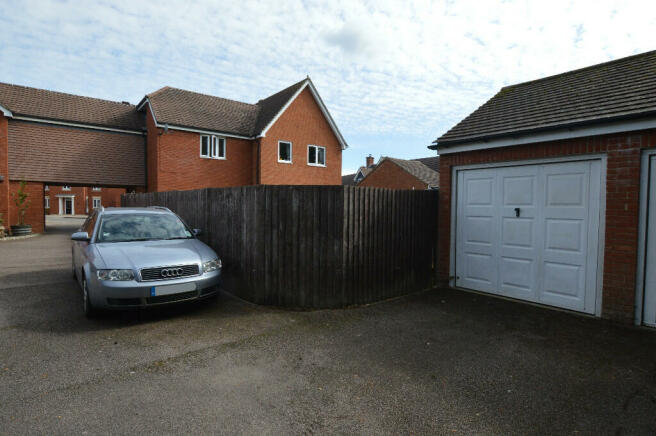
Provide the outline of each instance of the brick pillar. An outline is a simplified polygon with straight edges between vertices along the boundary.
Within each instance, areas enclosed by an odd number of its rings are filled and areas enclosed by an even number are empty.
[[[8,119],[0,113],[0,175],[3,179],[0,183],[0,210],[4,223],[3,225],[8,229],[10,224],[9,219],[11,203],[9,178],[8,155]]]

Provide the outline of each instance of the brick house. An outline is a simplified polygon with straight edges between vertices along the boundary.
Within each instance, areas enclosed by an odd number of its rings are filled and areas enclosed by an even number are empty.
[[[440,154],[440,224],[439,271],[443,282],[455,287],[473,290],[623,321],[656,326],[656,190],[649,189],[656,181],[656,50],[602,64],[503,88],[486,103],[436,140],[432,146]]]
[[[368,187],[380,187],[394,189],[407,189],[418,190],[435,189],[439,188],[439,157],[433,157],[409,160],[387,157],[382,157],[376,165],[368,166],[367,173],[357,184],[357,186]]]
[[[355,186],[375,167],[374,158],[370,153],[366,158],[365,166],[360,166],[356,173],[348,174],[342,176],[342,185]]]
[[[100,187],[61,185],[44,185],[44,210],[46,215],[85,215],[95,208],[104,207],[120,207],[120,196],[126,192],[125,188]]]
[[[11,196],[17,192],[20,181],[25,181],[30,203],[26,216],[26,223],[32,225],[34,233],[43,231],[45,223],[45,185],[99,186],[141,189],[145,188],[145,164],[144,157],[145,135],[142,118],[133,105],[14,85],[0,83],[0,209],[6,226],[17,223],[17,211]]]
[[[147,191],[185,190],[206,187],[237,186],[260,184],[291,184],[340,185],[342,154],[347,145],[310,79],[307,78],[255,104],[250,104],[168,87],[163,88],[145,96],[136,108],[146,116],[147,136]]]
[[[173,88],[166,87],[145,96],[138,107],[125,102],[115,102],[20,86],[0,83],[0,210],[7,226],[17,222],[17,211],[11,200],[21,181],[26,181],[31,200],[26,219],[36,233],[44,230],[46,201],[50,213],[83,213],[99,201],[104,205],[117,204],[118,193],[127,190],[156,191],[264,184],[319,184],[337,185],[341,183],[341,154],[347,145],[309,77],[255,104],[244,103]],[[58,192],[46,193],[45,185]],[[100,196],[92,187],[101,187]]]

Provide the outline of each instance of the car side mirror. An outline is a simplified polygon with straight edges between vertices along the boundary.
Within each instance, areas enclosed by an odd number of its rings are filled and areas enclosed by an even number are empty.
[[[76,241],[85,242],[89,242],[90,238],[87,232],[77,232],[72,234],[71,239],[71,240]]]
[[[202,234],[202,230],[197,228],[192,230],[194,231],[193,232],[194,236],[200,236]]]

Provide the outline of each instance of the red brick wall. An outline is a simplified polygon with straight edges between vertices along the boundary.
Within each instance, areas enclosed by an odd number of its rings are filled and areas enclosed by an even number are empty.
[[[261,140],[260,156],[261,166],[261,176],[260,180],[262,184],[300,184],[323,185],[341,185],[342,151],[338,141],[308,88],[302,91]],[[326,167],[314,167],[307,164],[308,144],[326,146]],[[278,162],[278,140],[292,141],[292,164]]]
[[[253,147],[253,141],[231,138],[226,138],[226,159],[209,159],[200,157],[200,134],[191,132],[173,130],[160,134],[164,130],[155,128],[151,115],[148,120],[148,191],[188,190],[209,187],[221,187],[251,185],[253,181],[252,161]]]
[[[46,214],[56,215],[59,214],[59,199],[58,195],[74,195],[73,201],[74,203],[74,211],[76,215],[81,215],[88,214],[93,208],[93,197],[101,197],[101,205],[105,207],[120,207],[120,196],[126,192],[126,188],[113,188],[101,187],[101,191],[93,191],[91,187],[83,187],[73,186],[70,190],[64,191],[62,185],[49,185],[48,190],[43,193],[50,198],[50,209],[46,210]]]
[[[427,189],[427,185],[417,178],[401,168],[390,160],[385,160],[377,167],[358,184],[358,186],[369,187],[378,187],[396,189],[412,189],[423,190]]]
[[[49,185],[46,192],[44,188],[44,196],[49,196],[50,209],[45,212],[52,215],[57,215],[60,213],[59,206],[59,199],[58,195],[74,195],[73,201],[75,214],[85,214],[84,195],[84,188],[74,186],[69,190],[65,191],[61,185]]]
[[[8,158],[8,121],[0,112],[0,175],[4,177],[4,179],[0,184],[0,213],[2,216],[4,223],[4,228],[9,226],[8,218],[9,206],[9,193]]]
[[[44,205],[43,184],[39,182],[27,182],[25,190],[29,195],[28,199],[29,205],[25,217],[25,224],[31,224],[33,232],[40,233],[44,231],[45,220],[44,209]],[[11,198],[12,202],[8,222],[5,219],[5,227],[18,224],[18,211],[13,201],[14,196],[18,191],[20,187],[20,182],[11,180],[10,184]]]
[[[482,163],[546,158],[595,153],[605,153],[607,157],[606,214],[603,288],[602,305],[602,317],[629,322],[633,320],[635,307],[635,278],[636,274],[640,176],[640,148],[656,146],[656,129],[637,132],[573,139],[487,150],[441,155],[440,164],[440,214],[439,272],[443,283],[447,283],[449,274],[451,209],[452,166]]]

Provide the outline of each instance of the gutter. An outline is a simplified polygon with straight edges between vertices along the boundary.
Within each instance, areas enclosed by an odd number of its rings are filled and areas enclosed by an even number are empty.
[[[650,111],[636,115],[627,115],[574,122],[558,125],[541,127],[513,132],[507,132],[454,140],[439,141],[439,137],[427,147],[432,150],[438,150],[442,153],[450,153],[449,148],[469,148],[474,147],[475,149],[500,147],[510,145],[518,145],[530,143],[551,141],[561,139],[600,135],[656,128],[656,111]],[[490,144],[486,148],[485,144]]]

